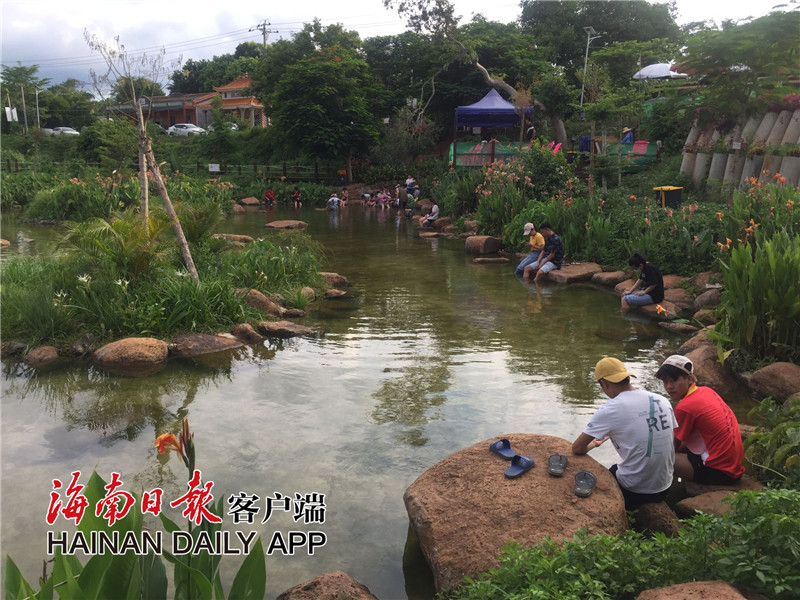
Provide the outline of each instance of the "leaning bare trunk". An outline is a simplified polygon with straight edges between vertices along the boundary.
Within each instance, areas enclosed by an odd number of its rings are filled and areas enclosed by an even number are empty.
[[[160,169],[152,150],[151,142],[148,137],[146,156],[152,175],[161,197],[167,214],[172,224],[173,230],[176,236],[183,259],[189,273],[196,284],[199,284],[199,277],[187,241],[185,237],[179,220],[175,211],[167,190],[160,173]]]
[[[140,190],[140,211],[143,222],[146,227],[149,219],[149,190],[146,165],[145,150],[143,147],[143,141],[140,136],[139,145],[139,175],[141,192]]]
[[[133,102],[137,108],[139,131],[139,145],[140,157],[143,156],[149,164],[150,170],[157,187],[177,240],[185,264],[190,275],[196,284],[199,284],[199,277],[187,241],[163,180],[160,173],[160,169],[153,152],[151,141],[147,135],[145,122],[139,102]],[[143,194],[144,210],[147,211],[146,196],[147,185],[143,185]],[[140,163],[140,169],[144,175],[144,184],[147,180],[147,169],[142,169]],[[147,226],[147,217],[145,217],[145,226]]]

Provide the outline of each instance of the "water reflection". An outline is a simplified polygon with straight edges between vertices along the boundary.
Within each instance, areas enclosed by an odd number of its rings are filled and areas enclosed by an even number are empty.
[[[372,396],[378,401],[372,413],[373,420],[380,425],[391,422],[406,426],[397,441],[412,445],[423,445],[428,441],[424,434],[425,426],[430,420],[439,418],[439,413],[433,409],[442,405],[445,401],[444,393],[448,390],[450,382],[450,371],[445,361],[437,361],[436,355],[415,357],[412,363],[395,367],[385,367],[384,372],[394,375],[389,379],[384,380]]]
[[[329,544],[313,557],[267,557],[269,598],[320,573],[342,569],[366,584],[377,597],[430,599],[433,592],[407,547],[408,521],[402,499],[406,487],[428,468],[457,449],[506,432],[540,432],[573,440],[603,398],[591,375],[598,356],[619,355],[646,388],[659,361],[674,352],[681,339],[620,315],[618,297],[590,286],[526,286],[513,275],[513,265],[476,265],[464,251],[463,240],[421,239],[406,219],[393,211],[349,206],[337,218],[309,207],[276,208],[270,219],[300,218],[308,223],[307,233],[326,247],[327,270],[345,274],[352,283],[345,298],[313,302],[301,323],[318,331],[318,336],[274,341],[221,355],[170,361],[167,369],[151,377],[135,379],[108,374],[84,363],[35,372],[16,362],[2,365],[2,543],[29,579],[36,579],[41,562],[45,512],[52,478],[95,466],[104,477],[113,469],[147,490],[156,485],[175,491],[186,484],[181,463],[156,457],[151,443],[158,432],[175,431],[181,419],[188,415],[197,437],[200,464],[222,493],[320,492],[328,495],[331,519],[324,524]],[[220,231],[268,238],[262,211],[227,218]],[[33,235],[40,250],[48,244],[44,230]]]

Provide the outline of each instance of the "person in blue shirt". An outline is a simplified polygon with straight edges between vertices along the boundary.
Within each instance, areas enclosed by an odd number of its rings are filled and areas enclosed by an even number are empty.
[[[558,235],[554,232],[550,223],[542,223],[539,230],[545,240],[545,245],[537,261],[524,267],[523,274],[523,280],[527,281],[530,277],[531,273],[536,272],[534,279],[535,282],[539,282],[546,274],[555,269],[560,269],[562,265],[564,257],[564,249],[563,244]]]
[[[634,135],[633,130],[628,127],[624,127],[622,131],[621,143],[626,144],[634,144]]]

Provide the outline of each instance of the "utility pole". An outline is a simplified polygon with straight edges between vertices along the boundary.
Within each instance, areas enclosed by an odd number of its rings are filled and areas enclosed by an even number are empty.
[[[268,26],[272,24],[265,20],[259,24],[249,29],[249,31],[260,30],[262,33],[263,41],[263,45],[266,49],[267,44],[267,40],[270,33],[278,33],[278,30],[267,29]]]
[[[25,101],[24,88],[22,84],[20,84],[22,100],[23,108],[23,114],[24,122],[23,133],[28,134],[28,128],[26,108]]]
[[[40,118],[39,107],[38,98],[39,92],[43,90],[36,88],[35,92],[36,98],[36,113],[37,125],[37,129],[41,129],[40,122]]]

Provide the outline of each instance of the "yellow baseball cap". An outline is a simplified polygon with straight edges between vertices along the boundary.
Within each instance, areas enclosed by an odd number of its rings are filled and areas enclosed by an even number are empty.
[[[634,377],[626,369],[625,365],[619,360],[613,357],[605,357],[596,363],[595,372],[595,377],[597,381],[604,379],[613,383],[618,383],[629,377]]]

